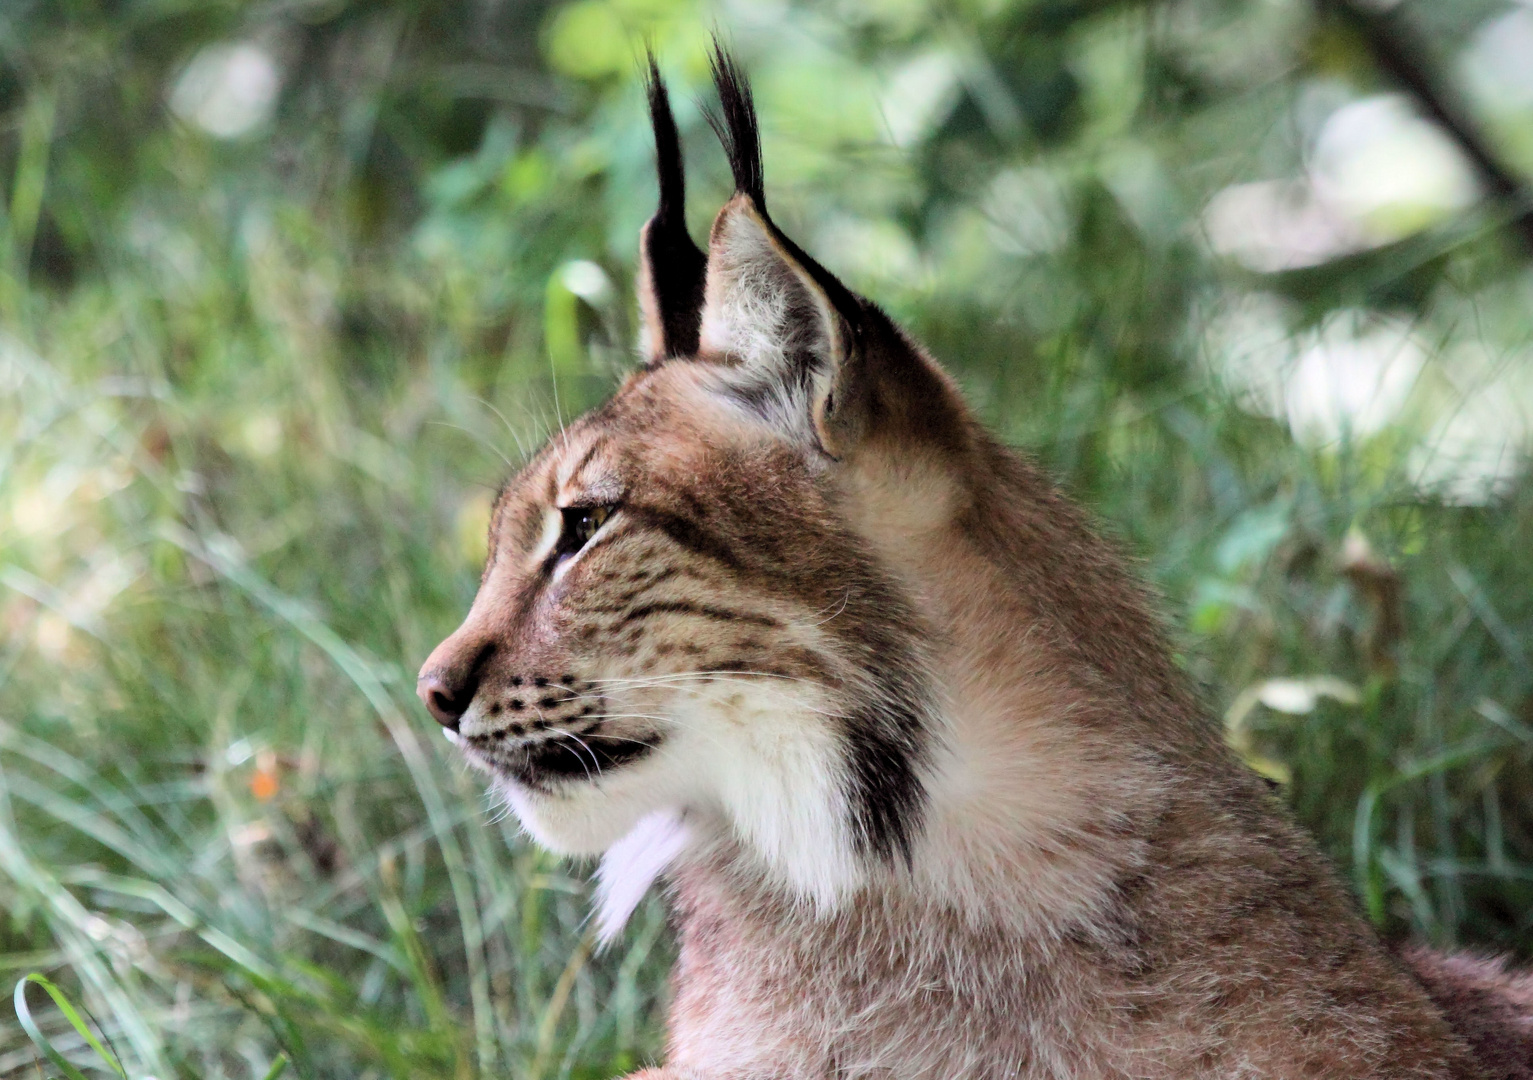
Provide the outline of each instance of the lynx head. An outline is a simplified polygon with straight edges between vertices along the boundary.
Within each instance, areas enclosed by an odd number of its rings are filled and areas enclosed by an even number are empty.
[[[660,207],[642,231],[639,282],[645,361],[607,404],[567,426],[506,485],[495,504],[483,581],[465,622],[423,664],[418,692],[452,741],[494,780],[530,834],[556,852],[606,854],[604,930],[612,931],[661,865],[690,847],[725,845],[790,894],[832,908],[871,873],[899,873],[922,829],[932,762],[943,737],[923,643],[929,639],[910,583],[886,557],[890,537],[936,527],[956,510],[946,464],[970,438],[970,424],[949,381],[876,307],[848,290],[780,231],[767,214],[758,132],[749,87],[733,60],[717,50],[713,66],[723,114],[713,122],[732,163],[737,191],[714,220],[706,256],[686,233],[680,144],[664,86],[651,58],[647,85],[659,159]]]

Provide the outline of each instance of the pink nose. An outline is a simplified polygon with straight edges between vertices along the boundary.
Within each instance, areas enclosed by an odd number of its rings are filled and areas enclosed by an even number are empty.
[[[418,681],[417,693],[435,720],[445,728],[456,732],[460,720],[472,701],[475,687],[451,687],[439,673],[422,674]]]

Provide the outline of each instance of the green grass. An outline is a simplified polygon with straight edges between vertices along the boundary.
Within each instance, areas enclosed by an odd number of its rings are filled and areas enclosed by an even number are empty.
[[[487,488],[504,469],[493,448],[518,434],[438,367],[421,362],[386,393],[350,391],[331,357],[310,349],[302,299],[281,290],[313,270],[271,254],[230,269],[268,280],[165,302],[145,288],[138,266],[41,314],[34,342],[7,338],[7,494],[13,499],[2,568],[6,595],[5,706],[0,722],[0,873],[11,919],[4,932],[6,971],[66,970],[127,1060],[152,1075],[263,1075],[284,1052],[298,1075],[545,1076],[604,1072],[653,1052],[665,948],[660,911],[647,908],[627,941],[595,958],[585,936],[584,880],[528,847],[420,717],[412,671],[471,598]],[[31,1045],[14,1029],[0,1041],[0,1076],[28,1063]],[[38,1022],[64,1054],[85,1049],[61,1016],[41,1012]],[[192,380],[170,369],[178,347],[199,353]],[[230,309],[239,293],[256,299],[248,318]]]
[[[413,697],[414,670],[472,599],[490,493],[559,421],[598,402],[629,361],[632,236],[647,210],[649,154],[629,65],[581,52],[592,3],[528,14],[550,59],[509,60],[531,105],[507,104],[468,145],[451,144],[460,103],[441,101],[474,23],[335,5],[337,24],[397,30],[399,92],[338,83],[311,118],[299,89],[267,141],[221,145],[164,122],[152,105],[176,61],[156,33],[198,44],[267,17],[235,3],[183,20],[147,3],[76,23],[63,51],[45,19],[18,38],[25,76],[0,84],[4,210],[0,270],[0,901],[0,976],[47,975],[0,1025],[0,1075],[204,1077],[370,1077],[590,1077],[620,1074],[658,1053],[670,943],[657,901],[604,953],[589,946],[586,871],[539,854],[457,760]],[[1252,141],[1290,107],[1305,70],[1188,90],[1175,33],[1128,5],[1012,6],[943,23],[868,14],[850,30],[807,8],[745,34],[767,114],[769,185],[784,220],[853,284],[888,304],[951,365],[984,415],[1092,507],[1162,591],[1181,655],[1253,764],[1279,779],[1383,933],[1533,955],[1533,480],[1527,469],[1488,505],[1460,506],[1423,493],[1410,480],[1427,425],[1410,417],[1368,438],[1315,449],[1243,409],[1202,364],[1217,311],[1243,293],[1282,296],[1300,337],[1338,305],[1403,314],[1451,375],[1467,342],[1526,364],[1526,259],[1474,220],[1342,266],[1262,279],[1213,261],[1194,241],[1196,206],[1223,182],[1267,175],[1294,150]],[[866,103],[885,63],[943,42],[972,62],[982,49],[1020,103],[1021,128],[988,132],[971,101],[911,150],[882,142]],[[1017,255],[987,233],[995,172],[1027,167],[1058,183],[1070,228],[1058,249]],[[697,79],[702,18],[678,3],[651,26],[682,78]],[[1127,151],[1162,185],[1159,223],[1137,222],[1111,184]],[[699,215],[723,198],[722,164],[684,103]],[[1193,42],[1266,41],[1260,13],[1226,27],[1211,4]],[[570,277],[571,260],[594,260],[614,281],[606,291]],[[904,236],[916,260],[897,274],[875,241]],[[108,108],[96,62],[127,90]],[[109,138],[113,118],[137,135],[131,150]],[[358,115],[377,126],[356,150]],[[822,124],[823,101],[852,102]]]

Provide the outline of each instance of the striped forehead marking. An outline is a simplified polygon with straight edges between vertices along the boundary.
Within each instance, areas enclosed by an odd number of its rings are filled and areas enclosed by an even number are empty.
[[[611,438],[603,433],[592,436],[590,442],[578,455],[573,453],[568,454],[553,473],[553,484],[555,497],[573,487],[581,486],[580,482],[586,469],[609,444]]]

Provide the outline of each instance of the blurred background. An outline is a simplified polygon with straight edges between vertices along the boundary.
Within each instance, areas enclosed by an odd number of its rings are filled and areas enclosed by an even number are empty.
[[[91,1015],[77,1025],[37,987],[0,1020],[0,1076],[70,1075],[46,1051],[90,1075],[217,1078],[306,1077],[606,1077],[656,1054],[670,947],[661,908],[651,901],[615,948],[594,955],[586,933],[587,877],[532,850],[441,739],[412,694],[417,664],[468,608],[494,487],[558,422],[599,402],[634,360],[633,259],[655,186],[635,53],[652,41],[679,107],[698,237],[729,190],[725,161],[700,116],[709,32],[720,28],[756,79],[774,215],[818,259],[901,318],[955,373],[985,418],[1091,507],[1160,589],[1184,659],[1238,748],[1318,835],[1382,933],[1533,958],[1533,209],[1533,5],[1502,0],[882,0],[577,0],[6,0],[0,8],[0,909],[0,975],[45,974]]]

